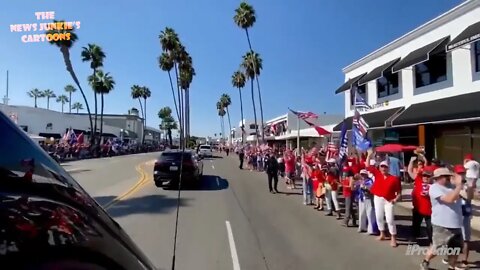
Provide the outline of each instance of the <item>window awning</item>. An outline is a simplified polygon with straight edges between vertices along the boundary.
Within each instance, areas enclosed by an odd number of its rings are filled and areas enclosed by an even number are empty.
[[[351,89],[352,85],[353,85],[358,82],[361,78],[367,74],[368,73],[364,73],[360,75],[348,80],[348,81],[338,88],[335,92],[335,94],[339,94],[340,93]]]
[[[450,51],[458,48],[464,45],[480,40],[480,22],[478,22],[474,24],[469,26],[450,42],[447,46],[447,51]]]
[[[392,67],[392,72],[397,72],[405,68],[419,64],[428,60],[430,56],[430,54],[434,54],[445,50],[445,46],[449,43],[449,36],[440,39],[429,44],[410,53]]]
[[[477,118],[480,119],[480,111],[478,107],[478,100],[480,100],[480,92],[476,92],[437,100],[415,104],[410,106],[395,119],[392,122],[392,126],[403,126],[423,124],[445,122],[464,121]]]
[[[39,133],[39,136],[47,138],[61,139],[63,137],[58,133]]]
[[[399,58],[398,58],[376,68],[370,72],[365,76],[358,81],[358,84],[361,85],[371,81],[376,80],[382,77],[383,77],[384,70],[385,71],[389,69],[401,59]]]
[[[386,121],[396,113],[400,110],[404,108],[402,107],[397,107],[395,108],[389,109],[371,113],[363,114],[362,115],[363,118],[370,128],[380,128],[385,127],[385,121]],[[347,130],[351,130],[352,126],[352,122],[353,116],[345,119],[347,127]],[[341,131],[343,122],[342,122],[338,124],[333,128],[333,131]]]

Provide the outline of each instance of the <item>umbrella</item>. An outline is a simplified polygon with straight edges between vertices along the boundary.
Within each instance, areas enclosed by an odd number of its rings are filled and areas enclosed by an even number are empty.
[[[391,152],[389,153],[398,152],[413,151],[417,149],[417,146],[407,146],[399,144],[385,144],[385,145],[377,147],[376,150],[378,152]]]

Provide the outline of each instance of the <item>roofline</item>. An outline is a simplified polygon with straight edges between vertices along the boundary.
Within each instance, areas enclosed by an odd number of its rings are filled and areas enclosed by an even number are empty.
[[[284,118],[286,119],[288,117],[288,113],[284,114],[280,116],[274,118],[266,121],[265,123],[268,123],[266,124],[280,120]]]
[[[357,68],[407,43],[432,30],[461,15],[462,15],[476,7],[480,6],[480,1],[476,0],[468,0],[464,2],[431,20],[398,38],[380,48],[365,56],[345,67],[342,70],[343,74],[348,73]]]

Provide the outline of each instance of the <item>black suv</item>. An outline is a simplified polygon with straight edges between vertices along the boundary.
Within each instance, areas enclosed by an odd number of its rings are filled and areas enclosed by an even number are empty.
[[[193,152],[188,150],[184,152],[180,150],[168,150],[161,153],[154,166],[154,172],[153,172],[155,184],[158,187],[179,187],[180,169],[182,167],[182,185],[183,187],[190,186],[197,187],[200,185],[203,174],[203,163],[199,157]],[[183,165],[181,167],[182,161],[182,153],[183,155]]]
[[[1,132],[0,149],[0,244],[0,264],[2,269],[90,269],[95,270],[106,269],[142,270],[155,268],[117,223],[106,212],[71,176],[36,143],[30,139],[26,133],[15,125],[7,116],[0,112],[0,128]]]

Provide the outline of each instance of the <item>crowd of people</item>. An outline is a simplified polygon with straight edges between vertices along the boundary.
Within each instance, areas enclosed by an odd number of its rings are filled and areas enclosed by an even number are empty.
[[[278,178],[285,179],[287,188],[294,189],[297,181],[302,183],[303,204],[308,206],[312,205],[314,210],[327,212],[327,216],[336,216],[346,227],[357,227],[358,232],[377,236],[378,241],[390,240],[391,247],[398,247],[395,213],[396,204],[402,199],[402,181],[414,181],[411,196],[413,205],[411,231],[411,241],[417,241],[421,235],[421,224],[425,220],[427,238],[430,245],[429,252],[421,263],[421,269],[429,269],[430,262],[436,255],[436,251],[444,247],[463,249],[459,257],[453,254],[441,260],[450,269],[467,269],[471,236],[472,201],[479,177],[480,165],[471,154],[465,155],[463,164],[449,165],[435,159],[427,160],[423,148],[417,148],[406,167],[394,154],[377,153],[371,149],[366,153],[361,154],[353,153],[342,160],[337,157],[329,157],[326,149],[318,149],[314,146],[309,151],[303,150],[275,149],[251,146],[234,148],[240,159],[239,169],[243,169],[245,163],[248,170],[255,171],[264,171],[267,175],[269,192],[278,193]],[[339,199],[340,193],[344,199],[343,212],[340,206]]]

